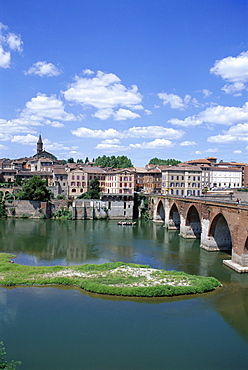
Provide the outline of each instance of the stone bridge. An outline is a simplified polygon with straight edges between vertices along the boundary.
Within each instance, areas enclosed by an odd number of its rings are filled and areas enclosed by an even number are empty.
[[[169,196],[157,195],[149,196],[149,209],[151,218],[156,222],[161,222],[170,230],[179,230],[181,238],[200,238],[200,247],[208,251],[230,251],[232,256],[232,260],[224,260],[223,263],[238,272],[248,272],[248,203],[237,203],[233,201],[226,202],[202,198],[184,198]]]

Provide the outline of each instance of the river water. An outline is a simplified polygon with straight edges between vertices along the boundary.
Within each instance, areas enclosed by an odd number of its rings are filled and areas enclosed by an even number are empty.
[[[238,274],[222,264],[223,259],[230,259],[230,255],[220,252],[210,252],[200,249],[198,240],[187,240],[180,237],[177,231],[167,231],[163,226],[148,222],[140,222],[135,226],[118,226],[116,221],[102,221],[26,220],[0,220],[0,231],[1,239],[0,252],[11,252],[16,254],[15,263],[31,265],[69,265],[120,261],[147,264],[155,268],[184,271],[191,274],[214,276],[222,282],[223,286],[215,291],[203,294],[171,298],[152,298],[146,299],[113,297],[87,293],[77,288],[59,287],[36,287],[0,288],[0,340],[4,341],[9,358],[22,361],[20,369],[29,370],[96,370],[185,369],[248,369],[248,274]]]

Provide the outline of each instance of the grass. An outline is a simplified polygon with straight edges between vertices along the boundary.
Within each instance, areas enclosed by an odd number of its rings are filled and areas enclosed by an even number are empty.
[[[168,296],[191,294],[201,293],[213,290],[222,285],[219,281],[212,277],[207,277],[191,275],[182,272],[153,269],[148,266],[129,263],[115,262],[117,263],[107,263],[100,265],[90,264],[86,264],[79,266],[72,266],[68,267],[60,266],[26,266],[12,263],[15,256],[4,253],[0,253],[0,285],[5,286],[18,286],[22,285],[31,286],[39,286],[44,285],[59,284],[76,286],[91,292],[102,294],[145,297]]]

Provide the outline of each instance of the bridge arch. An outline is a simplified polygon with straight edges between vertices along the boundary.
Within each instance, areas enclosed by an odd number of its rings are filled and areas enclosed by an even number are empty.
[[[162,201],[160,200],[157,207],[156,218],[158,220],[164,221],[165,219],[165,211],[164,206]]]
[[[180,216],[177,205],[174,202],[170,210],[169,215],[169,224],[168,228],[171,229],[179,230],[180,228]]]
[[[188,230],[187,232],[189,236],[191,233],[191,237],[200,238],[201,234],[201,223],[199,213],[197,209],[193,204],[188,210],[186,218],[186,224],[185,222],[186,227]]]
[[[215,243],[218,250],[231,250],[232,248],[232,240],[230,230],[227,222],[225,217],[224,217],[222,213],[218,213],[214,218],[211,223],[209,230],[209,234],[208,235],[213,238]]]

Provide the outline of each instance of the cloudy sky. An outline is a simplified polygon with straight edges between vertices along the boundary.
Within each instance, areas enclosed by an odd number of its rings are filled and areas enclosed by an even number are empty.
[[[45,149],[61,159],[95,158],[100,155],[127,155],[135,166],[144,166],[152,158],[174,158],[182,161],[213,156],[226,161],[248,162],[248,103],[247,99],[248,83],[248,0],[152,0],[44,0],[40,1],[20,0],[1,1],[0,13],[0,158],[16,158],[35,155],[38,135],[42,135]]]

